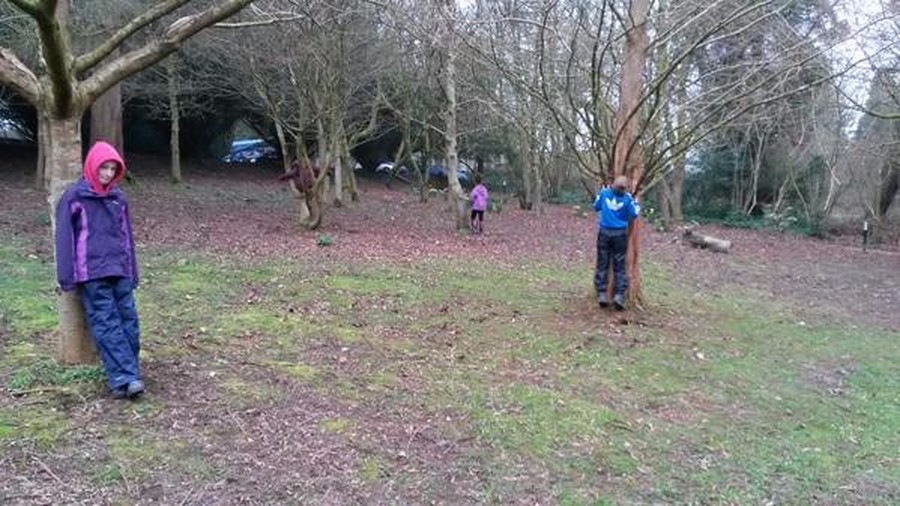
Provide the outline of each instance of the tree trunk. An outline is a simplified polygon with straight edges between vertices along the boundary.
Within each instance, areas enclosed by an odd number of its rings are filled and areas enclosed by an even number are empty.
[[[456,50],[454,46],[453,27],[446,27],[447,33],[445,44],[446,57],[444,68],[444,80],[443,84],[447,102],[444,114],[445,124],[445,161],[448,171],[447,175],[449,192],[448,197],[451,203],[451,209],[457,230],[466,230],[468,226],[468,221],[466,217],[467,199],[458,178],[459,157],[458,157],[456,80]],[[448,4],[451,15],[448,19],[448,24],[452,18],[453,6]]]
[[[527,130],[522,129],[520,139],[520,152],[522,180],[523,189],[520,195],[520,208],[524,210],[531,210],[533,205],[532,184],[531,178],[532,170],[531,166],[533,161],[530,137]]]
[[[649,0],[631,0],[629,20],[632,24],[627,27],[624,52],[624,63],[620,81],[618,110],[615,118],[616,132],[613,160],[613,176],[625,175],[630,179],[633,191],[637,197],[640,190],[639,185],[643,176],[643,155],[638,136],[639,104],[641,94],[644,87],[644,70],[649,42],[647,34],[646,22],[649,6]],[[639,250],[641,223],[639,218],[633,221],[628,231],[628,246],[626,258],[626,267],[630,281],[627,297],[629,306],[640,306],[642,299],[641,281],[639,266]]]
[[[174,54],[170,59],[167,66],[169,94],[170,128],[171,175],[173,181],[179,183],[183,182],[180,159],[180,116],[178,94],[178,83],[177,60]]]
[[[322,207],[318,190],[315,188],[305,193],[303,209],[304,208],[308,211],[308,216],[304,224],[305,228],[309,230],[315,230],[321,225],[322,217]]]
[[[683,206],[683,198],[685,174],[685,156],[681,155],[676,159],[671,176],[671,180],[669,186],[669,200],[671,215],[671,219],[673,223],[681,223],[684,221]]]
[[[672,190],[669,183],[666,178],[662,178],[657,189],[657,198],[659,205],[663,227],[667,230],[671,229],[673,222]]]
[[[290,169],[291,161],[291,157],[284,129],[278,117],[274,118],[276,134],[280,147],[283,168],[284,172],[288,172]]]
[[[335,207],[341,207],[343,204],[343,182],[344,178],[343,173],[343,165],[342,161],[343,157],[339,153],[335,156],[334,163],[334,171],[333,175],[334,179],[334,201],[333,203]]]
[[[534,189],[533,196],[534,208],[538,215],[543,215],[543,207],[542,203],[543,195],[543,190],[542,169],[544,165],[544,153],[543,149],[534,149],[534,162],[533,166],[534,170]]]
[[[49,199],[52,228],[55,237],[55,226],[56,206],[60,197],[67,187],[81,176],[81,143],[80,118],[59,119],[55,118],[44,118],[48,126],[40,131],[48,135],[39,139],[41,150],[45,155],[47,172],[49,177]],[[79,364],[91,364],[97,361],[96,348],[89,334],[77,290],[68,292],[62,292],[58,298],[59,324],[59,336],[58,349],[60,358],[64,363]]]
[[[350,153],[349,146],[346,136],[341,139],[342,153],[343,159],[347,161],[347,169],[345,172],[348,184],[351,200],[353,202],[359,202],[359,192],[354,169],[352,163],[353,159]]]
[[[116,84],[99,97],[91,107],[90,124],[90,145],[97,141],[102,140],[114,146],[119,153],[124,153],[122,122],[122,101],[121,86]]]
[[[49,126],[49,119],[42,114],[38,114],[38,143],[37,166],[34,183],[34,187],[41,191],[49,191],[49,176],[47,168],[48,164],[47,157],[48,156],[47,149],[50,137]],[[47,139],[46,143],[42,139]]]

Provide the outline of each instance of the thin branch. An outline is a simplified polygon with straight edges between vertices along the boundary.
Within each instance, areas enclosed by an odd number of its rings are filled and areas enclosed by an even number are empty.
[[[861,104],[838,86],[835,83],[833,86],[837,93],[849,101],[856,110],[868,116],[884,120],[896,120],[900,119],[900,113],[882,113]]]
[[[291,17],[279,18],[274,18],[266,20],[226,23],[221,22],[213,25],[214,28],[224,28],[229,29],[253,27],[273,25],[278,23],[289,22],[304,19],[305,15],[295,15]]]

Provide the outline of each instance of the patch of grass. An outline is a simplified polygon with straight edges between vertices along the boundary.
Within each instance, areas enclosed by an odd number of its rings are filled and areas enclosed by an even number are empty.
[[[558,452],[570,450],[574,442],[587,447],[600,444],[601,439],[608,438],[609,431],[620,418],[615,412],[604,407],[575,398],[571,398],[554,391],[523,385],[514,385],[476,396],[468,407],[480,434],[490,444],[511,450],[524,451],[542,458],[547,458]]]
[[[320,369],[310,365],[299,363],[280,361],[271,361],[267,364],[275,369],[291,377],[302,381],[309,382],[315,379],[320,373]]]
[[[282,399],[283,395],[281,391],[271,385],[254,381],[249,381],[236,376],[228,376],[219,383],[227,394],[227,398],[229,403],[242,409],[271,404]]]
[[[602,497],[592,498],[589,493],[574,491],[570,490],[566,490],[557,495],[557,501],[560,506],[614,506],[615,503],[611,500]]]
[[[23,337],[48,332],[56,327],[58,320],[54,290],[56,285],[54,268],[52,263],[33,254],[28,254],[23,251],[23,247],[14,242],[0,246],[0,270],[3,274],[0,278],[0,327],[6,326],[16,335]]]
[[[16,434],[16,425],[14,421],[11,416],[7,413],[0,411],[0,441],[8,440],[13,439]]]
[[[60,365],[54,360],[45,358],[32,363],[15,371],[6,384],[12,390],[25,390],[42,386],[65,386],[80,383],[101,383],[105,378],[102,368],[98,366],[78,366],[68,367]]]
[[[368,383],[372,389],[379,391],[388,390],[398,384],[399,378],[394,374],[387,371],[380,371],[369,376]]]
[[[91,476],[92,481],[102,486],[106,486],[115,484],[124,480],[124,476],[122,468],[118,463],[112,462],[104,465]]]
[[[20,443],[31,442],[44,449],[51,448],[60,441],[69,430],[69,424],[67,418],[57,410],[38,406],[17,407],[12,410],[0,409],[0,441],[12,441]]]
[[[98,366],[66,366],[59,363],[49,356],[49,352],[36,343],[27,341],[13,342],[0,351],[0,380],[8,388],[13,391],[22,391],[47,387],[73,387],[77,390],[81,387],[93,386],[101,383],[105,378],[103,370]]]
[[[106,462],[93,476],[96,481],[124,475],[132,482],[139,482],[161,473],[168,473],[185,476],[194,479],[210,479],[222,474],[219,469],[186,444],[166,438],[157,437],[146,431],[139,432],[129,429],[121,428],[110,434],[104,439],[111,461]]]
[[[344,418],[338,417],[324,420],[319,423],[319,428],[323,431],[328,433],[345,434],[353,430],[354,425],[354,421]]]
[[[329,325],[330,329],[335,335],[338,340],[346,344],[352,344],[357,343],[363,340],[359,330],[355,327],[346,325],[336,321],[334,324]]]
[[[414,301],[420,299],[424,291],[423,280],[417,274],[411,271],[402,269],[390,270],[367,269],[340,274],[332,274],[325,279],[325,283],[328,289],[360,295],[378,295],[382,297],[394,297],[409,301]]]
[[[47,358],[46,353],[39,349],[35,342],[24,341],[9,344],[2,349],[3,353],[0,359],[0,372],[7,370],[14,370],[18,368],[25,367],[42,359]]]
[[[283,316],[278,316],[261,307],[249,307],[239,311],[226,314],[219,320],[216,331],[221,336],[241,336],[255,333],[280,337],[294,334],[305,323]]]
[[[358,473],[361,480],[366,483],[374,483],[383,478],[389,474],[389,464],[382,458],[375,456],[366,456],[359,466]]]

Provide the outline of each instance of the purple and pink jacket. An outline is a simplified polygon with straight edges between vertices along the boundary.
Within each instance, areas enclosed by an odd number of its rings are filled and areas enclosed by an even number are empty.
[[[84,163],[82,178],[70,186],[62,195],[56,209],[56,250],[57,280],[62,290],[71,291],[80,283],[107,277],[126,277],[131,279],[134,287],[138,285],[138,274],[128,200],[116,184],[125,176],[125,163],[114,147],[104,142],[97,142],[89,151]],[[112,181],[104,187],[99,180],[99,168],[105,161],[115,161],[119,166]]]
[[[482,184],[478,184],[473,189],[471,193],[472,209],[476,211],[484,211],[487,209],[488,195],[488,189]]]

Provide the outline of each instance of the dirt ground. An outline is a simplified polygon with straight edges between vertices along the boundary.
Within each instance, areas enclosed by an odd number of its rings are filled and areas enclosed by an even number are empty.
[[[592,212],[583,217],[570,206],[545,206],[543,215],[520,211],[511,198],[500,214],[489,214],[484,236],[461,236],[454,234],[449,217],[441,212],[441,197],[420,204],[417,195],[399,184],[390,189],[375,181],[362,181],[363,199],[342,209],[327,209],[322,229],[312,232],[300,230],[296,221],[296,205],[285,186],[276,182],[277,169],[226,167],[218,173],[209,168],[189,176],[188,184],[209,189],[200,197],[163,182],[153,158],[140,158],[131,165],[139,180],[128,190],[134,206],[134,223],[138,247],[175,247],[257,258],[267,256],[303,259],[323,253],[316,245],[316,237],[328,233],[335,243],[324,255],[356,262],[413,262],[425,255],[446,258],[478,257],[503,262],[524,258],[555,258],[564,263],[580,262],[589,270],[594,262],[595,219]],[[823,240],[786,233],[703,226],[697,231],[732,241],[732,253],[724,255],[690,248],[680,241],[680,232],[659,232],[643,226],[642,255],[670,266],[673,272],[703,290],[729,283],[744,287],[754,296],[785,299],[819,317],[835,314],[837,320],[861,321],[895,330],[900,326],[900,249],[884,245],[863,251],[859,236],[844,236]],[[47,216],[45,196],[29,187],[27,158],[0,165],[0,182],[4,197],[0,227],[17,235],[36,238],[35,247],[40,250],[50,247],[35,230]]]
[[[23,452],[0,458],[0,475],[9,481],[0,486],[12,504],[54,504],[69,498],[84,504],[111,503],[122,489],[139,504],[330,504],[409,503],[478,504],[492,464],[471,438],[470,420],[458,420],[459,435],[436,430],[436,419],[450,422],[455,413],[417,405],[414,362],[399,377],[410,398],[398,403],[385,394],[383,402],[350,402],[286,381],[276,386],[288,393],[288,401],[264,410],[234,402],[215,374],[231,374],[245,382],[274,380],[253,358],[260,344],[250,335],[243,342],[199,363],[191,356],[149,363],[150,389],[167,403],[161,412],[117,408],[107,398],[67,399],[72,426],[85,427],[74,443],[48,454]],[[202,194],[169,184],[151,168],[152,159],[137,159],[132,166],[137,180],[126,188],[131,200],[138,249],[217,253],[239,258],[289,258],[301,262],[329,261],[364,265],[417,263],[424,258],[479,259],[500,264],[526,259],[583,265],[588,277],[594,261],[595,218],[567,206],[546,206],[543,215],[517,210],[511,200],[499,214],[488,214],[483,236],[460,235],[453,231],[446,204],[437,197],[425,204],[402,185],[389,189],[377,182],[364,182],[361,200],[339,209],[327,208],[322,229],[311,233],[297,227],[295,202],[286,188],[275,181],[275,170],[228,168],[221,172],[189,171],[187,186],[203,188]],[[864,253],[851,237],[825,241],[781,233],[703,226],[700,231],[733,241],[731,254],[718,254],[685,246],[677,232],[660,233],[646,225],[640,255],[678,278],[681,289],[712,292],[724,286],[744,288],[747,295],[789,305],[800,315],[844,325],[862,324],[900,332],[900,251],[874,248]],[[8,160],[0,168],[0,237],[16,237],[42,258],[51,255],[45,194],[30,188],[26,169]],[[123,485],[115,490],[80,481],[69,461],[89,465],[105,460],[110,434],[89,429],[101,417],[108,426],[121,426],[121,437],[173,444],[154,448],[143,469],[117,469]],[[521,483],[511,477],[509,504],[546,504],[555,502],[553,477],[539,469],[520,469]],[[364,346],[333,344],[312,351],[307,361],[357,369],[374,368],[379,359],[368,356]],[[176,442],[187,434],[201,458],[241,472],[211,473],[209,480],[186,480],[205,472]],[[371,463],[372,480],[361,481],[358,462]],[[323,234],[331,235],[334,245],[323,251],[315,242]],[[506,318],[502,308],[480,308]],[[153,416],[150,430],[140,421]],[[21,400],[5,399],[0,405],[10,405]],[[150,433],[130,432],[132,426]]]

